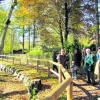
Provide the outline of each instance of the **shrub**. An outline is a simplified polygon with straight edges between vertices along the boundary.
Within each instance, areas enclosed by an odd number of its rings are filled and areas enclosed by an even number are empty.
[[[40,49],[42,48],[36,47],[28,53],[29,55],[34,56],[42,56],[43,55],[43,51]]]

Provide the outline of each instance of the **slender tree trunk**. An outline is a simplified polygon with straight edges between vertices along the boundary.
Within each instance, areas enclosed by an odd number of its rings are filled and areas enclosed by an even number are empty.
[[[64,47],[63,37],[61,24],[61,20],[59,20],[59,25],[60,33],[60,37],[62,48]]]
[[[12,32],[10,35],[11,40],[10,47],[10,52],[12,55]]]
[[[28,31],[29,29],[29,52],[30,50],[30,38],[31,32],[30,34],[31,30],[30,32],[30,25]]]
[[[13,35],[12,38],[12,55],[13,53],[14,46],[15,40],[14,42],[15,38],[15,33],[11,34]]]
[[[25,38],[24,27],[23,25],[23,45],[22,43],[23,51],[24,53],[24,48],[25,40],[24,42]]]
[[[35,20],[34,22],[34,26],[33,37],[33,49],[35,46],[35,39],[36,29]]]
[[[65,40],[66,43],[67,39],[69,33],[68,28],[68,18],[69,12],[67,3],[65,1],[65,34],[64,36]]]
[[[13,54],[13,50],[14,44],[14,33],[11,33],[11,46],[10,50],[11,54]]]
[[[13,50],[14,42],[14,33],[11,33],[11,41],[10,50],[11,54],[13,54]]]
[[[100,1],[96,0],[96,28],[97,40],[97,46],[100,46],[100,39],[99,26],[99,2]]]
[[[0,48],[0,52],[1,54],[4,47],[4,44],[6,35],[8,28],[8,27],[10,23],[10,21],[12,14],[13,11],[15,6],[17,5],[17,0],[14,0],[14,1],[10,9],[7,20],[5,23],[5,26],[3,32],[3,36],[1,42]]]

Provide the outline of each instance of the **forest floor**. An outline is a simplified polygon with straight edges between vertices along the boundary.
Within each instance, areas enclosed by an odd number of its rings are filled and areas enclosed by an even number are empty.
[[[3,72],[0,72],[0,100],[29,100],[29,95],[27,91],[27,87],[21,82],[17,80],[14,76],[7,74]],[[50,78],[48,78],[48,76],[47,71],[44,69],[40,69],[37,73],[36,69],[31,66],[14,65],[12,66],[14,66],[18,69],[20,69],[24,74],[25,72],[27,76],[31,79],[36,79],[38,78],[42,80],[42,85],[43,83],[42,89],[38,94],[39,99],[37,100],[41,100],[41,98],[45,97],[49,94],[51,90],[55,89],[57,86],[58,85],[59,85],[57,77],[55,77],[52,73]],[[78,76],[78,79],[77,80],[73,80],[73,100],[100,100],[96,98],[100,98],[100,87],[97,85],[94,86],[86,83],[86,81],[84,77]],[[67,93],[68,92],[64,91],[59,98],[59,100],[66,100],[66,97]],[[8,63],[4,62],[7,64],[10,64]]]
[[[27,92],[27,88],[20,82],[11,75],[1,72],[0,73],[0,100],[28,100],[28,96],[29,97]]]

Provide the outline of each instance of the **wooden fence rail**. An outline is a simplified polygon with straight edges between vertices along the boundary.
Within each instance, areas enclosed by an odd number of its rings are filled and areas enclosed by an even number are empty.
[[[0,55],[0,57],[2,60],[3,61],[10,61],[14,64],[17,64],[15,63],[22,65],[32,65],[32,67],[35,63],[37,71],[40,69],[38,68],[42,66],[43,69],[43,65],[44,67],[45,65],[48,70],[48,77],[50,77],[50,73],[52,72],[54,74],[58,77],[58,80],[60,84],[59,85],[56,89],[57,90],[52,90],[54,91],[50,93],[44,100],[57,100],[57,99],[60,95],[66,88],[67,92],[67,100],[72,100],[72,87],[73,87],[72,83],[72,79],[68,72],[61,64],[54,62],[50,60],[44,59],[39,59],[31,58],[27,56],[28,57],[24,57],[24,61],[21,57],[21,56],[18,57],[14,56],[4,55]],[[51,68],[53,64],[57,66],[59,70],[59,71],[58,73]]]

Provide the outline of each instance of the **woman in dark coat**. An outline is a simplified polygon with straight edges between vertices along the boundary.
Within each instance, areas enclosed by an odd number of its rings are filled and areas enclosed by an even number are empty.
[[[81,49],[76,48],[78,49],[75,49],[74,54],[74,60],[73,58],[74,62],[75,66],[76,65],[79,70],[80,70],[81,63],[82,59],[82,54],[80,50]]]
[[[82,54],[80,50],[79,49],[75,49],[74,54],[74,61],[76,66],[80,67],[81,65],[82,58]]]

